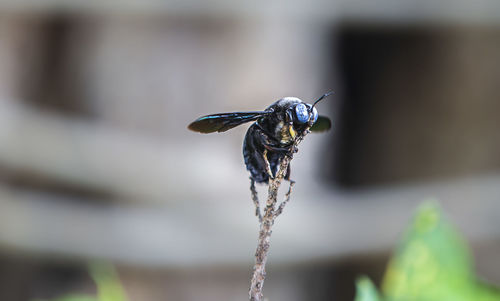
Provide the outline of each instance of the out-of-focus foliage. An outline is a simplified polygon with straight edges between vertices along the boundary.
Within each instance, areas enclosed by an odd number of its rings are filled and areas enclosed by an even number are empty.
[[[91,276],[95,282],[97,287],[97,297],[73,294],[50,300],[53,301],[127,301],[126,295],[117,275],[116,272],[112,266],[100,263],[98,264],[93,264],[89,265],[89,271]]]
[[[417,211],[412,223],[403,238],[393,257],[390,261],[382,285],[382,297],[378,296],[377,292],[371,281],[365,278],[358,279],[356,301],[384,300],[389,301],[500,301],[500,290],[487,286],[479,282],[474,272],[472,257],[466,245],[458,233],[444,217],[439,207],[434,202],[425,202]]]
[[[120,282],[115,270],[110,266],[102,264],[93,264],[89,266],[90,273],[95,282],[97,286],[97,293],[98,297],[97,300],[102,301],[126,301],[127,299],[125,295],[124,290]]]
[[[357,280],[356,287],[356,297],[355,301],[379,301],[381,300],[378,293],[376,288],[372,281],[369,278],[365,277],[361,277],[361,278]]]

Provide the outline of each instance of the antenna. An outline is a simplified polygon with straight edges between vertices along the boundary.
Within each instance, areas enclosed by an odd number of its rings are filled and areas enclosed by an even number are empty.
[[[313,109],[315,105],[322,100],[327,97],[335,93],[335,92],[332,91],[324,94],[318,99],[313,103],[312,107]]]

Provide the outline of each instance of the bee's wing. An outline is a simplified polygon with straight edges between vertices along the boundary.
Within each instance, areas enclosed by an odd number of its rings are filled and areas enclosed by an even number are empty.
[[[257,119],[270,113],[269,111],[254,111],[250,112],[244,112],[222,113],[214,114],[203,116],[191,123],[188,127],[190,130],[202,133],[224,132],[232,128],[247,122],[253,121]]]
[[[315,123],[311,126],[310,130],[313,132],[321,132],[329,130],[331,128],[332,124],[329,118],[325,116],[320,115]]]

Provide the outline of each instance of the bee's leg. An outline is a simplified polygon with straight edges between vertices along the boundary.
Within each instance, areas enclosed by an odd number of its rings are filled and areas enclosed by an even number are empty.
[[[260,207],[260,203],[258,197],[257,191],[255,187],[255,182],[253,178],[254,177],[250,177],[251,184],[250,187],[253,202],[255,206],[255,214],[260,222],[262,222],[262,217]]]
[[[264,149],[262,156],[264,160],[265,164],[265,168],[266,172],[268,175],[270,179],[274,179],[274,177],[272,173],[270,163],[267,156],[268,152],[267,149]]]
[[[271,151],[278,152],[291,152],[291,148],[292,149],[290,146],[284,147],[277,147],[269,145],[265,144],[267,145],[264,145],[265,148]]]
[[[287,171],[285,175],[284,179],[291,182],[295,182],[291,180],[290,181],[290,176],[291,172],[290,163],[287,168]]]
[[[284,208],[288,202],[289,202],[292,191],[292,189],[295,183],[295,181],[288,179],[289,181],[289,188],[286,194],[284,199],[276,211],[276,216],[278,216],[282,213]]]

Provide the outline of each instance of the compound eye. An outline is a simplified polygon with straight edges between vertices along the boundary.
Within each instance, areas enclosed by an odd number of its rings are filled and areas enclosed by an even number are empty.
[[[297,122],[300,123],[306,123],[309,119],[309,113],[305,104],[300,103],[295,106],[295,111],[297,118]]]
[[[313,117],[312,115],[313,120],[313,124],[317,121],[318,117],[318,113],[316,109],[316,108],[313,107],[313,113],[312,111]]]

